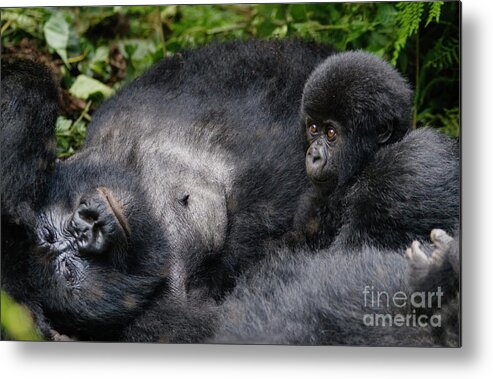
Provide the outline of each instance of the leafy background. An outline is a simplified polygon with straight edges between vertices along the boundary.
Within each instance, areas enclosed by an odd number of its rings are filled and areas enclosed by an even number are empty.
[[[459,2],[412,2],[299,4],[130,6],[2,9],[0,26],[3,55],[16,55],[36,58],[52,67],[62,85],[62,110],[57,122],[58,154],[62,159],[71,155],[82,144],[91,115],[101,102],[115,91],[164,57],[171,56],[180,50],[202,45],[212,40],[297,37],[331,44],[340,50],[364,49],[388,60],[411,82],[415,91],[413,121],[414,128],[426,125],[437,128],[454,137],[459,135],[460,116],[459,99],[460,71]],[[24,308],[2,293],[1,326],[5,337],[15,339],[37,339],[32,324]]]

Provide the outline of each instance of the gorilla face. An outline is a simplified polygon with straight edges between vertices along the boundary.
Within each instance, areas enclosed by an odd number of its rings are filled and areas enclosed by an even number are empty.
[[[152,297],[152,293],[159,287],[166,293],[166,289],[171,287],[172,280],[169,276],[174,261],[164,233],[160,231],[150,215],[149,207],[135,177],[112,164],[112,170],[106,170],[102,165],[86,164],[75,156],[66,162],[60,163],[53,180],[57,185],[50,186],[49,200],[36,218],[32,270],[43,291],[41,302],[46,315],[52,322],[53,326],[58,332],[85,339],[86,333],[104,338],[113,338],[120,328],[137,314]]]
[[[314,112],[306,115],[305,121],[306,137],[309,144],[306,154],[306,170],[309,177],[314,184],[325,192],[331,192],[337,187],[345,184],[371,156],[385,137],[372,130],[359,130],[359,133],[354,133],[351,126],[338,121],[333,118],[316,115]]]
[[[342,144],[342,142],[337,132],[341,130],[340,125],[331,120],[323,121],[315,121],[312,117],[307,117],[305,122],[307,139],[310,145],[306,154],[306,167],[307,173],[312,181],[321,185],[334,183],[338,183],[338,173],[333,163],[334,157]]]
[[[306,154],[306,167],[308,175],[315,185],[328,191],[343,185],[367,163],[381,146],[400,140],[410,128],[411,92],[407,83],[394,68],[372,55],[361,52],[348,52],[331,56],[315,69],[306,83],[303,94],[301,114],[309,147]]]
[[[130,240],[132,236],[127,213],[118,197],[109,187],[98,186],[89,192],[79,195],[73,194],[64,202],[58,202],[45,208],[38,217],[36,228],[39,246],[48,256],[52,256],[68,258],[73,256],[82,257],[104,261],[123,272],[127,271],[128,258],[132,256],[130,249]],[[78,275],[72,275],[68,266],[65,270],[63,265],[59,265],[55,271],[69,281],[75,280]]]

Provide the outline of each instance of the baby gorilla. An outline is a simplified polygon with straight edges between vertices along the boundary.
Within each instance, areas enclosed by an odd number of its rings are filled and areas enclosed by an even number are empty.
[[[392,67],[375,57],[359,51],[331,56],[314,71],[305,85],[302,104],[302,115],[309,145],[306,155],[306,170],[315,188],[302,201],[297,223],[302,223],[312,249],[296,247],[294,252],[284,246],[265,260],[261,266],[244,277],[224,304],[215,342],[244,343],[313,344],[393,346],[460,346],[459,307],[459,237],[451,238],[446,232],[434,229],[431,235],[433,246],[415,241],[407,251],[407,261],[401,252],[415,238],[424,241],[432,228],[439,226],[453,231],[459,221],[459,167],[457,142],[429,129],[410,131],[411,105],[411,91],[407,83]],[[402,302],[401,295],[407,299],[418,298],[424,294],[427,303]]]
[[[375,56],[362,52],[348,52],[331,56],[314,70],[304,88],[301,112],[309,146],[306,153],[306,171],[315,188],[304,200],[297,222],[301,223],[310,241],[317,246],[326,246],[334,242],[342,250],[367,243],[373,246],[392,249],[403,248],[415,239],[426,240],[430,230],[438,227],[451,233],[458,223],[460,198],[459,147],[457,141],[431,129],[410,130],[412,92],[407,83],[395,69]]]

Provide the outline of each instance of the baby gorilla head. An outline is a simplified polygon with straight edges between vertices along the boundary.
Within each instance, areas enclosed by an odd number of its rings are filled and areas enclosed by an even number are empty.
[[[306,155],[306,167],[308,175],[315,184],[327,191],[331,191],[337,186],[344,185],[369,160],[380,146],[400,140],[410,128],[412,92],[407,83],[396,70],[387,63],[373,55],[362,52],[347,52],[331,56],[315,69],[306,83],[303,94],[301,114],[309,146]]]

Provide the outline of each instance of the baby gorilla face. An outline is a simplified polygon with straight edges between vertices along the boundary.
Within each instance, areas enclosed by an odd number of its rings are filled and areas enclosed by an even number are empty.
[[[338,174],[335,166],[332,162],[340,144],[338,132],[341,126],[333,121],[316,120],[308,116],[305,121],[306,133],[307,139],[310,145],[306,154],[306,167],[307,173],[312,181],[320,186],[330,187],[335,186],[338,182]]]
[[[314,70],[307,81],[303,92],[301,112],[309,146],[306,155],[306,167],[308,176],[317,187],[330,191],[346,183],[372,159],[376,151],[382,146],[400,140],[410,127],[411,102],[411,92],[407,83],[396,70],[384,61],[370,54],[359,52],[347,52],[330,56]]]

